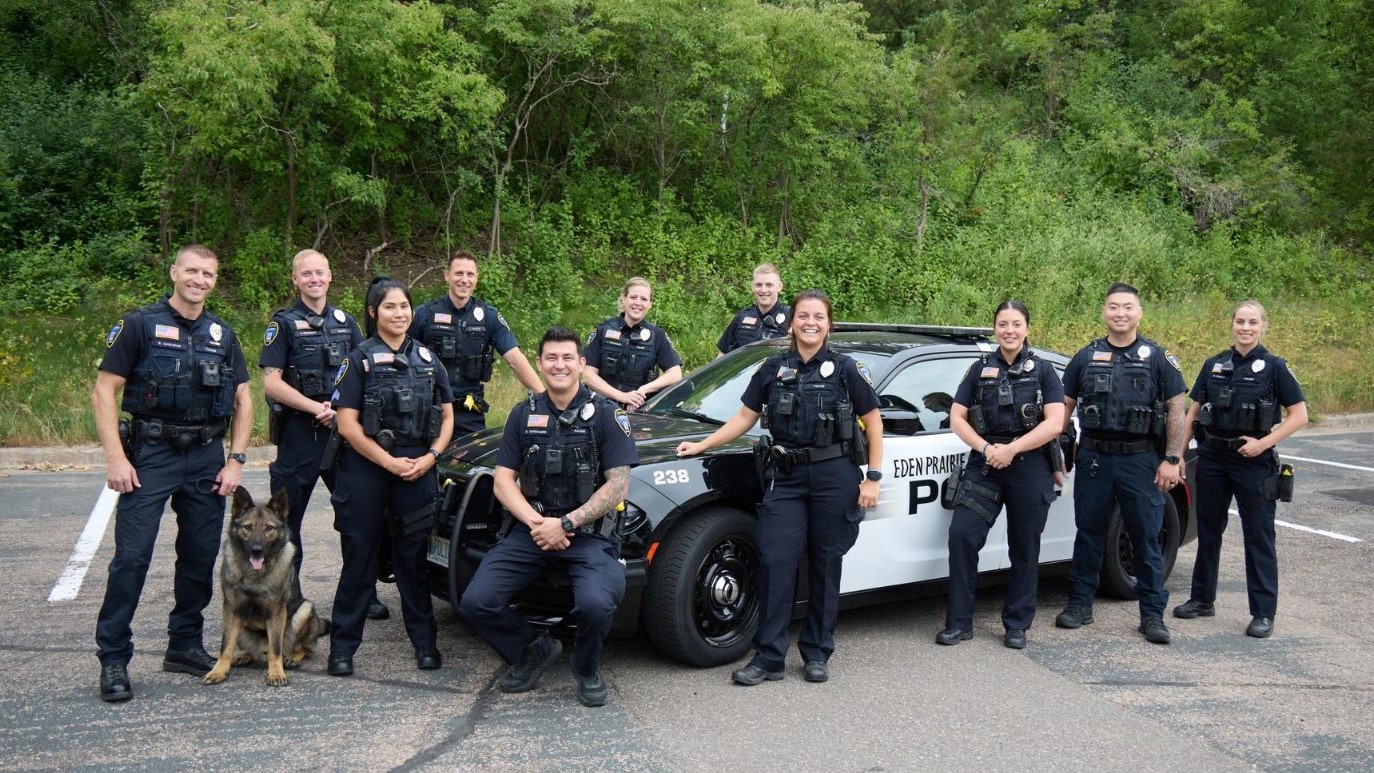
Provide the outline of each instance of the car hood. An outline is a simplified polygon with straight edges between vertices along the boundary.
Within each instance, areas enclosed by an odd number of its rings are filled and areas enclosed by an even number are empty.
[[[692,419],[637,413],[630,413],[631,431],[637,447],[640,465],[656,463],[676,458],[676,446],[683,441],[699,441],[715,431],[716,425]],[[503,433],[503,428],[492,428],[459,438],[449,449],[442,462],[446,466],[460,463],[494,467],[494,461]]]

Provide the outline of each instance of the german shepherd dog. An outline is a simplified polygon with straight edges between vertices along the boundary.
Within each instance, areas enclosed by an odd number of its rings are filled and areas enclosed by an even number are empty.
[[[294,561],[295,547],[291,544],[286,489],[277,490],[266,505],[256,504],[244,488],[235,489],[227,549],[223,558],[220,575],[223,604],[223,633],[221,651],[214,667],[204,678],[204,684],[219,684],[227,678],[231,665],[244,665],[265,656],[267,667],[266,681],[270,686],[286,686],[289,681],[284,669],[297,667],[312,651],[316,640],[329,631],[329,620],[318,615],[312,603],[303,597]]]

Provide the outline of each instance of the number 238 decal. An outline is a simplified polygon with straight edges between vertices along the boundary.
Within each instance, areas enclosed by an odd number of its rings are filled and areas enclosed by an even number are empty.
[[[689,482],[689,475],[687,469],[670,469],[668,470],[655,470],[653,474],[653,485],[685,484]]]

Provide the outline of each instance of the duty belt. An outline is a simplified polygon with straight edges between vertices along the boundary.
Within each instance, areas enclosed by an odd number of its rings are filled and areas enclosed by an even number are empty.
[[[1109,441],[1083,437],[1081,441],[1082,447],[1087,450],[1110,455],[1122,455],[1140,453],[1156,449],[1154,441],[1147,439],[1120,441]]]
[[[611,539],[615,536],[618,524],[618,513],[614,510],[588,524],[584,524],[576,529],[574,533],[586,534]],[[573,510],[546,510],[539,501],[530,502],[543,517],[558,520]]]
[[[769,461],[783,473],[790,473],[795,466],[834,459],[847,455],[848,451],[847,443],[836,443],[822,448],[809,447],[790,449],[777,445],[771,446],[769,450],[770,457]]]
[[[1230,438],[1214,436],[1209,433],[1205,436],[1198,439],[1212,448],[1233,451],[1238,451],[1247,441],[1242,438]]]
[[[135,439],[151,443],[167,441],[179,450],[184,450],[196,444],[205,445],[224,436],[227,424],[219,423],[200,425],[177,425],[165,423],[157,419],[136,419],[133,425]]]

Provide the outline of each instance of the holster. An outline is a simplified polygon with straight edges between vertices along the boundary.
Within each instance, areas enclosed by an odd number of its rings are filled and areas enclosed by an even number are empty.
[[[771,464],[771,450],[773,443],[771,435],[762,435],[752,447],[752,452],[756,473],[760,482],[760,488],[767,489],[767,470]]]
[[[331,427],[330,433],[325,445],[321,459],[320,468],[323,471],[331,471],[336,466],[343,442],[338,430],[336,421]]]
[[[269,398],[266,401],[268,409],[268,423],[269,442],[274,445],[278,445],[280,441],[286,414],[284,406],[280,403]]]
[[[398,536],[411,536],[418,533],[430,531],[434,526],[439,503],[437,499],[418,509],[405,514],[393,515],[390,520],[393,532]]]
[[[848,438],[849,443],[850,461],[858,465],[866,465],[868,461],[868,443],[865,431],[860,420],[856,416],[852,421],[852,437]]]
[[[977,513],[990,525],[995,522],[1001,509],[1002,498],[1001,492],[983,484],[980,479],[986,474],[985,468],[979,467],[976,477],[973,468],[966,465],[960,472],[954,499],[955,506],[965,506]],[[991,501],[990,507],[976,495]]]

